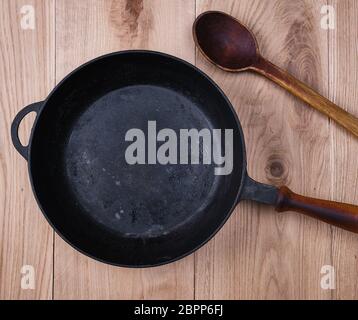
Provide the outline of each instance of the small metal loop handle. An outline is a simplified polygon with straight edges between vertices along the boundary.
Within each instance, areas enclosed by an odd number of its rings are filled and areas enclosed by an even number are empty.
[[[12,123],[11,128],[11,136],[13,144],[16,150],[23,156],[25,160],[28,160],[28,146],[23,146],[21,142],[20,141],[18,133],[20,123],[21,123],[25,116],[31,112],[36,112],[37,115],[40,109],[43,104],[43,102],[38,102],[29,105],[24,108],[20,111],[18,113],[15,117]]]

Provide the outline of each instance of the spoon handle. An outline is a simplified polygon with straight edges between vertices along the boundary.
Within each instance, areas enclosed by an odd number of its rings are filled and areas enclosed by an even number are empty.
[[[285,71],[268,61],[261,56],[256,63],[250,68],[253,70],[273,81],[320,112],[326,115],[332,119],[352,133],[358,138],[358,118],[349,113],[316,92],[311,88]]]

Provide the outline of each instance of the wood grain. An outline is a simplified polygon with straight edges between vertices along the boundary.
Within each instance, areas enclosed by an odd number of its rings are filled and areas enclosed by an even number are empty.
[[[322,265],[331,263],[331,235],[330,226],[296,214],[277,214],[271,209],[251,203],[241,203],[226,225],[216,237],[196,254],[196,298],[259,299],[271,299],[330,298],[331,293],[320,289],[320,270]],[[316,197],[329,198],[331,194],[329,124],[327,119],[270,82],[250,73],[230,74],[215,68],[197,55],[198,66],[214,78],[227,94],[234,105],[242,123],[247,145],[249,174],[259,181],[289,186],[295,191]],[[254,31],[263,56],[324,94],[328,94],[328,60],[327,33],[320,28],[320,8],[324,1],[211,1],[197,0],[197,15],[206,10],[220,10],[233,15]]]
[[[191,24],[195,17],[195,1],[157,1],[114,1],[62,0],[57,2],[56,19],[57,40],[56,45],[56,71],[57,81],[61,80],[68,72],[84,62],[105,53],[126,49],[137,48],[153,49],[173,54],[194,63],[195,51],[191,38]],[[159,299],[163,298],[172,299],[192,299],[194,295],[194,256],[190,256],[178,262],[166,266],[149,269],[127,269],[109,266],[97,262],[82,255],[70,247],[56,235],[55,248],[55,280],[54,285],[55,299]]]
[[[52,299],[52,288],[53,232],[42,215],[34,199],[28,177],[27,163],[13,148],[10,137],[10,125],[16,113],[28,104],[44,99],[54,84],[54,13],[54,1],[42,0],[35,1],[29,0],[1,0],[0,5],[0,150],[0,299]],[[20,10],[23,5],[34,5],[36,21],[35,30],[22,30],[20,23],[21,16]],[[35,290],[21,290],[21,269],[23,265],[33,265],[35,273]],[[28,137],[32,123],[27,119],[22,126],[21,139]]]
[[[357,50],[358,44],[357,34],[358,26],[358,2],[353,0],[345,0],[343,1],[328,1],[336,10],[336,28],[329,31],[330,58],[329,63],[329,85],[330,99],[339,104],[346,107],[346,110],[358,116],[358,94],[357,90],[358,74]],[[331,145],[332,161],[332,171],[333,199],[358,204],[358,164],[357,160],[358,148],[358,140],[337,126],[332,123],[331,128],[332,141]],[[358,239],[356,235],[333,228],[332,255],[332,262],[336,272],[336,288],[333,292],[333,299],[358,299]]]

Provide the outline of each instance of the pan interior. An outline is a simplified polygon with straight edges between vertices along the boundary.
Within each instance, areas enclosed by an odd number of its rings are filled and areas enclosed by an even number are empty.
[[[87,65],[66,79],[51,96],[39,118],[33,136],[31,151],[31,167],[34,190],[45,214],[60,234],[75,247],[91,256],[109,263],[131,266],[141,266],[161,264],[184,255],[196,248],[214,233],[225,220],[235,202],[241,180],[243,160],[243,149],[238,125],[227,101],[213,83],[191,66],[168,56],[145,52],[133,52],[105,57]],[[180,129],[209,129],[211,133],[214,128],[234,130],[234,168],[230,175],[214,175],[216,163],[203,164],[203,149],[201,144],[199,164],[180,164]],[[148,122],[156,126],[156,134],[162,129],[171,129],[177,134],[177,164],[148,163]],[[128,164],[124,153],[132,142],[125,140],[126,133],[133,128],[143,131],[145,141],[145,164]],[[156,151],[164,142],[156,141]]]
[[[212,128],[209,120],[191,99],[176,91],[155,85],[133,85],[115,90],[103,96],[86,109],[74,124],[65,152],[65,165],[67,182],[83,209],[98,223],[124,236],[146,238],[161,236],[174,231],[179,225],[188,223],[194,212],[203,211],[213,202],[220,178],[214,175],[214,165],[176,164],[144,164],[128,165],[124,154],[131,143],[125,140],[126,133],[133,128],[139,129],[145,134],[144,138],[145,158],[148,158],[148,121],[155,121],[156,131],[168,128],[173,129],[179,138],[181,128]],[[158,149],[163,142],[159,142],[154,149]]]

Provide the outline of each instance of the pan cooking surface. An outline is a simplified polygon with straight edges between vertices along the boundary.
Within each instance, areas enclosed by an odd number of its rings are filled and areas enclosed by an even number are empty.
[[[231,105],[216,85],[196,68],[178,59],[163,54],[143,51],[127,51],[104,56],[81,67],[64,80],[50,96],[38,117],[32,136],[29,165],[33,188],[40,206],[51,224],[62,237],[80,251],[92,257],[108,263],[124,266],[152,266],[172,261],[188,254],[207,241],[224,223],[236,203],[244,171],[245,155],[240,126]],[[127,164],[124,153],[131,142],[125,140],[126,131],[134,128],[141,129],[147,138],[148,121],[156,121],[156,133],[165,128],[174,129],[179,140],[179,129],[232,129],[234,138],[233,158],[233,172],[229,175],[214,175],[215,164],[165,164]],[[157,142],[158,149],[164,142]]]
[[[214,165],[150,164],[128,165],[125,158],[125,150],[131,142],[125,140],[125,133],[132,128],[138,128],[147,133],[148,120],[156,121],[157,131],[164,128],[171,128],[179,134],[180,128],[212,128],[209,120],[189,98],[175,91],[163,87],[148,85],[132,85],[108,93],[90,105],[75,123],[65,153],[67,179],[72,191],[82,207],[95,221],[128,237],[153,237],[167,234],[181,224],[185,224],[197,211],[203,211],[214,199],[215,190],[218,186],[220,177],[213,174]],[[158,142],[158,147],[164,142]]]

